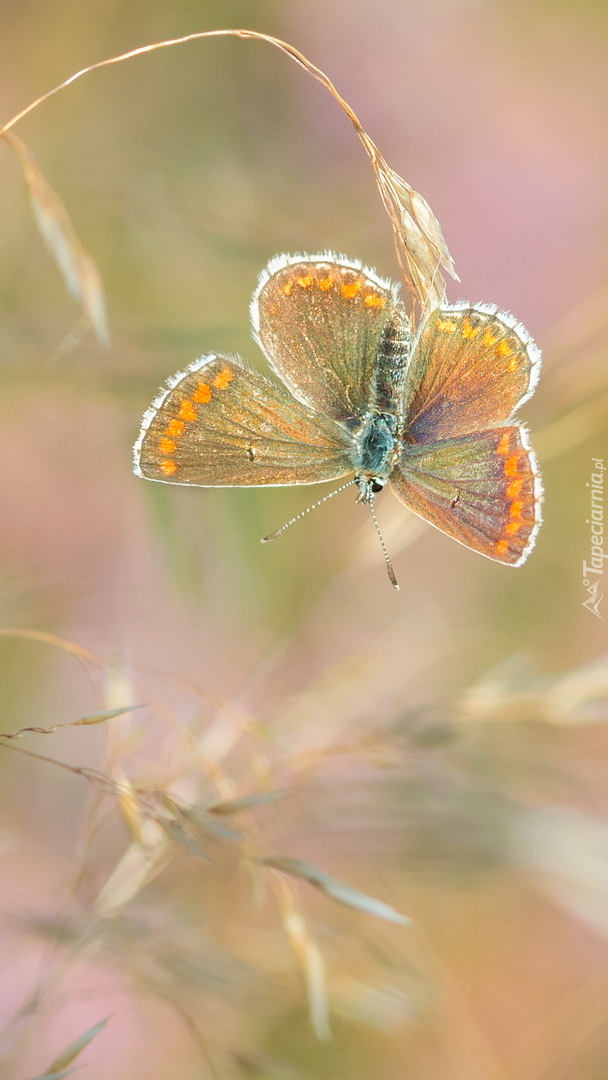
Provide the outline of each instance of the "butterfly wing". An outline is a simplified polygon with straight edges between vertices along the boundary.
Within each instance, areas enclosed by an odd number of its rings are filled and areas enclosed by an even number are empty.
[[[170,379],[144,416],[140,434],[134,448],[134,470],[137,475],[157,481],[204,486],[248,486],[309,484],[341,477],[353,471],[351,435],[340,424],[316,415],[286,391],[233,359],[213,354],[203,357]]]
[[[361,416],[371,404],[375,381],[376,361],[383,332],[397,307],[402,308],[397,296],[398,288],[359,263],[331,253],[316,256],[276,256],[262,273],[251,302],[251,315],[255,336],[276,373],[299,400],[327,416],[340,420]]]
[[[421,328],[406,377],[405,400],[405,430],[415,442],[429,443],[504,424],[534,391],[540,369],[541,353],[525,328],[511,315],[493,305],[460,303],[435,310]]]
[[[428,444],[420,443],[404,446],[390,480],[393,491],[410,509],[457,541],[487,557],[512,566],[521,566],[532,549],[540,523],[541,486],[534,455],[529,446],[525,429],[518,425],[508,425]]]

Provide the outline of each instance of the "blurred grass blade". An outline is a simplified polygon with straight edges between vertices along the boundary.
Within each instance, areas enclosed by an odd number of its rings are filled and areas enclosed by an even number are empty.
[[[304,917],[297,907],[291,888],[284,879],[277,876],[277,898],[286,935],[292,950],[299,964],[305,981],[311,1024],[316,1035],[322,1041],[326,1041],[331,1037],[325,968],[323,956],[310,931]]]
[[[91,714],[74,721],[72,726],[98,724],[144,707],[143,703],[128,705],[111,709],[103,710],[97,713]]]
[[[323,956],[315,941],[309,937],[303,944],[302,961],[305,975],[310,1013],[313,1029],[321,1040],[325,1041],[331,1037],[329,1022],[325,965]]]
[[[33,1080],[58,1080],[75,1071],[67,1068],[103,1029],[111,1017],[107,1017],[88,1030],[68,1046],[51,1064],[44,1073]]]
[[[111,918],[129,903],[159,870],[159,866],[167,850],[167,838],[160,824],[154,820],[147,818],[142,821],[139,833],[140,838],[129,846],[99,891],[94,902],[94,911],[102,918]]]
[[[128,777],[121,771],[114,769],[114,779],[117,784],[119,809],[128,831],[134,841],[145,846],[145,842],[142,832],[144,819],[138,795]]]
[[[83,1066],[76,1066],[76,1067],[54,1072],[46,1072],[37,1076],[32,1080],[63,1080],[77,1071]]]
[[[172,815],[171,820],[175,827],[184,830],[203,832],[215,839],[219,839],[239,842],[242,841],[242,835],[234,829],[217,820],[207,810],[196,806],[184,807],[164,793],[162,799],[162,804]],[[156,819],[164,827],[168,819],[159,815]]]
[[[48,632],[35,630],[10,628],[0,628],[0,635],[6,637],[27,640],[49,645],[63,650],[67,653],[74,656],[84,664],[89,663],[97,667],[104,667],[105,663],[100,656],[69,640]]]
[[[271,856],[262,860],[265,864],[292,876],[298,877],[321,889],[327,896],[343,904],[384,920],[407,926],[412,921],[388,905],[351,888],[317,868],[303,861],[286,856]]]
[[[9,733],[0,733],[0,738],[8,740],[12,740],[19,739],[32,734],[54,734],[60,729],[74,726],[99,724],[130,711],[144,707],[141,705],[135,705],[109,710],[104,710],[98,713],[83,717],[73,721],[68,721],[54,725],[48,728],[37,726],[28,726]]]
[[[241,797],[224,801],[206,808],[208,814],[213,814],[219,816],[227,816],[240,813],[253,807],[275,801],[282,797],[283,792],[270,792],[266,793],[254,793]]]
[[[44,241],[60,272],[70,295],[80,303],[90,320],[100,344],[109,346],[109,336],[102,282],[97,267],[81,243],[66,209],[59,197],[47,181],[30,151],[22,140],[11,132],[4,132],[4,138],[16,151],[21,163],[25,182],[35,218]]]
[[[203,848],[193,836],[185,830],[179,822],[161,818],[157,821],[168,837],[185,848],[199,858],[206,862],[211,862],[210,858]]]
[[[462,721],[484,722],[539,721],[553,724],[568,725],[604,723],[608,720],[608,656],[600,656],[597,660],[552,679],[531,670],[525,653],[518,653],[497,665],[464,692],[459,702],[458,715]]]
[[[604,940],[608,939],[608,827],[604,817],[559,806],[546,805],[522,810],[512,818],[511,849],[520,865],[527,869],[535,886]]]
[[[239,842],[243,839],[242,835],[236,830],[218,821],[210,814],[202,810],[190,810],[182,808],[180,816],[188,823],[215,838],[220,839]]]

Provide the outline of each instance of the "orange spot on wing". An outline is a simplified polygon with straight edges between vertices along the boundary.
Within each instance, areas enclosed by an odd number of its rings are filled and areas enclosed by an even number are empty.
[[[523,527],[523,522],[522,522],[512,520],[508,522],[505,528],[505,532],[510,535],[514,535]]]
[[[505,433],[501,438],[497,446],[497,450],[498,454],[504,456],[508,454],[509,448],[509,443],[510,439],[508,433]]]
[[[176,441],[165,436],[159,440],[159,451],[163,454],[172,454],[176,448]]]
[[[499,540],[495,545],[494,549],[496,554],[500,556],[504,555],[508,552],[509,548],[508,542],[504,540]]]
[[[168,424],[165,432],[168,436],[175,437],[179,437],[183,433],[185,425],[182,420],[173,419]]]
[[[490,346],[495,344],[499,339],[499,334],[493,333],[491,328],[488,328],[485,333],[482,339],[482,344],[485,346]]]
[[[356,280],[349,283],[342,284],[341,289],[342,296],[347,299],[353,298],[357,296],[361,290],[362,284],[360,281]]]
[[[386,298],[376,293],[370,293],[364,297],[364,301],[365,305],[371,308],[383,308],[386,304]]]
[[[504,467],[504,471],[507,476],[512,477],[516,477],[518,470],[518,459],[517,455],[511,455],[506,461]]]
[[[190,422],[197,420],[198,416],[197,412],[191,400],[184,398],[182,401],[178,416],[183,420]]]
[[[512,356],[513,352],[512,348],[507,341],[503,339],[498,346],[498,352],[502,357]]]
[[[164,459],[166,460],[161,461],[159,468],[162,473],[167,476],[173,475],[177,470],[178,467],[175,462],[169,459]]]
[[[314,280],[312,275],[308,273],[308,275],[296,278],[296,282],[301,288],[306,289],[310,288],[313,284]]]
[[[470,339],[476,336],[480,331],[480,326],[474,327],[471,323],[468,317],[464,321],[462,327],[462,336],[466,339]]]
[[[514,480],[507,486],[506,493],[509,498],[516,498],[520,493],[524,482],[522,478],[517,480]]]
[[[522,511],[525,503],[521,500],[517,500],[511,504],[510,513],[510,517],[515,520],[522,520]]]
[[[323,291],[327,291],[333,288],[334,284],[334,279],[331,277],[324,278],[320,278],[317,283],[319,288]]]
[[[196,390],[192,396],[192,400],[200,404],[206,404],[210,402],[212,398],[212,391],[210,386],[203,381],[199,381]]]
[[[214,377],[212,385],[218,389],[225,390],[234,377],[233,373],[228,367],[223,367],[221,371]]]
[[[294,283],[290,278],[285,284],[282,289],[284,295],[290,297],[293,291]]]
[[[437,319],[436,324],[436,328],[440,331],[448,333],[453,333],[456,329],[456,323],[451,320],[447,319]]]
[[[513,356],[509,363],[509,372],[513,372],[517,371],[518,367],[518,362],[517,357]]]

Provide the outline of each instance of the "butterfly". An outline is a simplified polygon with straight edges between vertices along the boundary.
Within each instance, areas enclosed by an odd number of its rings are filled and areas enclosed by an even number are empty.
[[[358,500],[373,507],[375,496],[387,485],[410,510],[466,547],[506,565],[521,566],[533,548],[541,519],[541,480],[525,427],[512,417],[537,386],[542,353],[522,324],[493,304],[461,302],[439,306],[424,318],[414,334],[397,286],[355,260],[328,252],[317,255],[277,255],[261,273],[251,301],[252,330],[278,381],[250,369],[239,359],[210,352],[170,378],[145,414],[134,450],[134,472],[143,478],[176,484],[206,486],[306,485],[348,477],[358,488]]]

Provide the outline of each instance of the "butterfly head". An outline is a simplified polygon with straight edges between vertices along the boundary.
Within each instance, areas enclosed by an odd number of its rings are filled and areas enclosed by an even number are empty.
[[[388,481],[388,476],[377,476],[359,473],[355,476],[354,481],[360,491],[356,501],[360,503],[370,504],[373,500],[374,496],[384,489]]]

